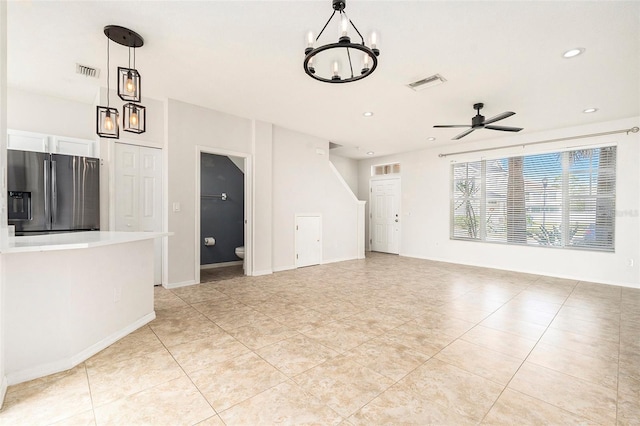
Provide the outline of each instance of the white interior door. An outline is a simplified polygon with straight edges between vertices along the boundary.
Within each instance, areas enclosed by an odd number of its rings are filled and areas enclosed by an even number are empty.
[[[140,162],[140,189],[139,212],[139,227],[140,231],[149,232],[158,232],[162,230],[162,162],[161,150],[147,147],[140,147],[140,152],[139,156]],[[156,238],[154,241],[155,253],[154,284],[161,284],[162,280],[162,239]]]
[[[320,264],[322,259],[321,224],[321,216],[296,216],[296,225],[295,236],[296,259],[295,263],[296,267],[301,267]]]
[[[115,143],[115,216],[116,231],[158,232],[162,230],[162,158],[160,149]],[[155,239],[154,284],[162,284],[162,239]]]
[[[115,143],[115,171],[114,175],[115,185],[115,231],[139,231],[139,182],[140,178],[139,165],[139,147],[119,143]]]
[[[400,219],[400,178],[371,180],[370,218],[371,250],[374,251],[399,254],[399,239],[401,226]]]

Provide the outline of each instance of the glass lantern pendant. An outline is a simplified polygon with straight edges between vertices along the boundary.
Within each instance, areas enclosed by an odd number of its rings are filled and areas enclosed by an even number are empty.
[[[123,101],[140,102],[141,100],[141,77],[139,73],[136,69],[130,68],[118,67],[118,95]]]
[[[141,105],[132,103],[128,103],[123,106],[123,130],[128,132],[140,134],[146,132],[146,108]]]
[[[118,110],[115,108],[101,106],[97,106],[97,128],[96,130],[98,135],[103,138],[108,138],[119,139],[119,127],[118,123],[119,115]]]

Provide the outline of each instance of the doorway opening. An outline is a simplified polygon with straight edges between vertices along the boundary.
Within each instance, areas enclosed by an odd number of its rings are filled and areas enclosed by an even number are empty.
[[[250,186],[251,160],[248,154],[213,149],[199,146],[197,150],[196,169],[196,178],[195,269],[195,283],[223,280],[251,274],[251,231],[250,227],[251,207]]]

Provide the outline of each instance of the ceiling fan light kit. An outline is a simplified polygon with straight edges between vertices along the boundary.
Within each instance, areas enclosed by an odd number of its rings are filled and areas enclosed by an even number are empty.
[[[328,83],[348,83],[363,79],[374,72],[378,63],[377,58],[380,52],[377,46],[377,35],[372,33],[370,41],[370,47],[366,45],[363,36],[346,14],[344,10],[346,6],[346,0],[332,0],[333,13],[315,39],[310,31],[307,36],[307,46],[304,51],[305,55],[303,65],[305,73],[316,80]],[[340,35],[337,42],[314,47],[337,12],[339,13],[340,25]],[[362,65],[354,67],[352,54],[362,52]],[[349,34],[349,27],[353,28],[360,39],[360,43],[353,43]],[[345,69],[348,64],[348,70]]]
[[[468,135],[474,131],[480,129],[485,129],[501,131],[516,132],[523,130],[523,128],[491,125],[496,122],[515,115],[515,112],[508,111],[487,119],[482,115],[480,114],[480,110],[484,107],[484,103],[477,103],[472,106],[477,113],[476,116],[472,117],[472,125],[435,125],[434,128],[462,128],[469,127],[469,129],[451,139],[454,140],[458,140]]]

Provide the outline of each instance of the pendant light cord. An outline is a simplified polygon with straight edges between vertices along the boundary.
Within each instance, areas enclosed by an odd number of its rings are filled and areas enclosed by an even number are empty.
[[[110,70],[109,55],[109,37],[107,37],[107,108],[108,110],[110,105],[109,103],[110,93],[110,88],[109,83],[110,77],[109,68]]]

